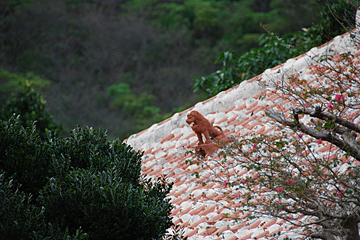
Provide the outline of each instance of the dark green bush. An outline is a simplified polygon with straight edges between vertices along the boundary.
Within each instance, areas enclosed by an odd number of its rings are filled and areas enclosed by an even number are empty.
[[[106,130],[104,129],[100,130],[87,127],[86,129],[82,129],[80,126],[75,129],[70,131],[70,137],[66,138],[59,138],[54,141],[50,141],[52,152],[51,168],[52,174],[58,176],[58,178],[63,178],[65,173],[73,169],[81,168],[90,170],[93,172],[101,172],[114,167],[118,168],[119,173],[124,180],[134,185],[139,184],[140,178],[140,171],[141,163],[139,153],[133,151],[131,147],[125,144],[123,144],[117,139],[111,142],[107,139]]]
[[[39,135],[43,138],[46,138],[46,133],[49,129],[55,132],[60,132],[61,128],[55,124],[53,116],[47,112],[46,108],[46,102],[43,98],[42,94],[34,90],[29,82],[26,82],[16,93],[12,94],[11,99],[6,102],[2,107],[2,109],[0,112],[0,119],[9,119],[13,114],[20,115],[19,122],[25,127],[32,127],[34,121],[36,121],[36,131],[33,135]]]
[[[19,190],[18,186],[14,186],[14,183],[12,179],[6,179],[3,173],[0,176],[0,239],[22,239],[24,240],[29,239],[50,240],[57,239],[78,240],[87,238],[87,234],[83,234],[80,230],[77,230],[74,236],[70,236],[67,230],[61,231],[59,227],[49,222],[46,222],[44,214],[43,215],[45,208],[36,206],[31,203],[31,195]]]
[[[30,203],[30,196],[21,191],[13,186],[13,180],[6,181],[4,176],[2,173],[0,176],[0,200],[1,204],[0,213],[0,239],[20,239],[26,236],[34,230],[40,225],[42,225],[42,208],[37,208]]]
[[[35,125],[32,125],[26,129],[20,125],[20,117],[13,117],[8,121],[0,121],[0,169],[5,171],[4,176],[9,177],[14,176],[15,181],[21,185],[21,191],[32,194],[36,197],[39,190],[43,188],[45,185],[49,176],[49,172],[50,168],[49,161],[51,157],[50,145],[46,141],[41,141],[40,137],[35,135]]]
[[[89,170],[81,169],[74,170],[67,173],[64,181],[59,180],[54,178],[50,179],[49,183],[41,193],[41,201],[47,210],[46,215],[48,219],[52,219],[63,228],[69,227],[71,233],[81,226],[93,239],[158,239],[165,233],[166,229],[172,225],[170,218],[165,218],[170,214],[171,206],[167,200],[163,200],[166,196],[170,187],[163,182],[154,185],[149,183],[134,185],[122,179],[120,171],[115,167],[106,171],[94,173]]]
[[[122,143],[118,140],[108,141],[105,130],[98,130],[90,128],[83,129],[79,127],[72,131],[69,138],[55,137],[48,133],[48,138],[44,140],[38,136],[34,136],[35,126],[25,129],[19,122],[19,118],[12,117],[9,121],[0,120],[0,170],[4,172],[2,178],[20,185],[13,190],[12,201],[9,194],[2,195],[0,206],[10,203],[17,205],[8,209],[8,213],[18,217],[20,223],[15,226],[4,227],[1,231],[4,236],[37,231],[36,221],[41,221],[40,235],[48,236],[48,226],[59,226],[57,232],[71,234],[76,237],[80,228],[89,235],[91,239],[148,239],[161,238],[172,224],[169,217],[172,206],[165,198],[171,188],[171,184],[167,184],[163,177],[154,182],[146,181],[140,177],[141,155],[130,147]],[[27,220],[36,215],[39,219],[33,219],[28,223]],[[31,200],[31,196],[37,197],[37,201]]]
[[[111,142],[107,140],[106,131],[89,128],[83,130],[79,127],[71,131],[70,137],[51,142],[54,150],[52,162],[53,175],[59,177],[50,179],[48,185],[41,192],[41,203],[45,206],[48,219],[55,219],[62,228],[69,227],[70,233],[80,227],[96,239],[104,238],[109,239],[127,239],[131,238],[138,239],[148,239],[160,237],[171,224],[171,219],[164,217],[170,215],[171,205],[167,200],[163,200],[171,187],[163,179],[154,184],[140,180],[141,155],[118,140]]]
[[[83,129],[78,127],[70,132],[69,137],[60,137],[54,124],[55,131],[48,131],[45,127],[37,131],[34,116],[45,116],[45,125],[49,126],[51,117],[45,114],[44,108],[33,108],[29,103],[41,103],[42,96],[29,89],[21,94],[14,95],[13,102],[16,107],[21,101],[29,105],[17,116],[13,115],[9,120],[0,120],[0,239],[158,239],[165,235],[167,229],[173,225],[169,216],[172,206],[166,198],[171,189],[171,184],[166,183],[164,178],[151,182],[141,178],[141,154],[119,140],[108,141],[106,131],[90,128]],[[29,109],[36,109],[34,114],[27,114]]]

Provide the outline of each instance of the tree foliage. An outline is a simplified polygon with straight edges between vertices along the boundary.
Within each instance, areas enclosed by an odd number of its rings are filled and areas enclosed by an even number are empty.
[[[95,127],[106,126],[109,131],[109,136],[125,138],[174,113],[173,109],[197,103],[200,95],[192,91],[192,77],[205,75],[216,70],[212,63],[218,53],[232,48],[235,52],[242,53],[258,45],[258,39],[263,31],[258,23],[268,24],[271,31],[286,33],[297,30],[301,27],[309,27],[317,18],[320,5],[314,5],[312,0],[295,1],[287,0],[281,1],[269,0],[265,1],[249,0],[236,1],[222,0],[180,0],[174,1],[146,0],[106,0],[102,1],[78,0],[6,0],[0,2],[0,67],[9,73],[0,79],[0,91],[7,89],[12,74],[24,76],[31,72],[50,82],[49,86],[41,91],[48,103],[47,108],[54,113],[56,123],[60,123],[66,128],[90,125]],[[113,108],[114,98],[108,95],[108,88],[119,83],[127,83],[134,96],[156,96],[146,108],[146,116],[124,113],[121,107]],[[289,15],[298,20],[295,25],[287,22],[286,26],[278,23]],[[306,11],[285,14],[287,8],[300,8]],[[280,14],[277,8],[281,8],[284,15]],[[4,103],[1,93],[0,104]],[[133,106],[140,105],[139,110],[144,106],[140,103]]]
[[[11,116],[9,120],[0,119],[0,201],[1,206],[0,225],[0,237],[6,239],[158,239],[165,235],[166,231],[172,224],[169,216],[172,206],[166,196],[170,191],[172,185],[167,183],[164,177],[151,181],[140,176],[141,166],[141,154],[117,139],[112,141],[107,140],[106,129],[99,130],[91,128],[83,129],[79,127],[71,131],[69,137],[59,137],[57,133],[53,131],[42,132],[38,133],[36,129],[36,123],[31,123],[33,116],[24,110],[19,116]],[[32,94],[14,95],[27,103],[42,103],[41,96],[32,90],[27,90]],[[32,124],[24,126],[23,122]],[[14,97],[15,102],[19,101]]]
[[[8,119],[15,114],[16,115],[20,115],[19,120],[21,125],[22,125],[26,128],[33,128],[33,122],[36,121],[37,129],[34,135],[39,135],[43,138],[47,137],[46,136],[46,132],[50,130],[57,134],[62,130],[61,126],[56,125],[52,114],[49,114],[46,108],[46,102],[43,98],[42,94],[34,90],[31,83],[26,80],[16,92],[12,94],[11,98],[3,105],[0,114],[0,119]]]
[[[203,92],[203,98],[207,98],[236,85],[243,81],[251,78],[260,74],[267,69],[278,65],[286,61],[287,59],[295,57],[305,52],[330,40],[331,38],[341,34],[344,28],[350,30],[353,25],[353,21],[355,14],[356,6],[347,1],[341,1],[337,4],[329,4],[327,8],[322,11],[320,23],[314,25],[301,31],[284,35],[280,37],[270,31],[266,34],[261,35],[259,44],[260,46],[238,56],[237,51],[230,50],[222,52],[218,57],[215,64],[221,63],[221,69],[207,76],[203,76],[194,78],[195,82],[193,86],[195,92]],[[337,16],[334,19],[333,15]]]

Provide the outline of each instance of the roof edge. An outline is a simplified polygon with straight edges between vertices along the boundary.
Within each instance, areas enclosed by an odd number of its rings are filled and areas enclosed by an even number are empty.
[[[345,51],[349,45],[355,44],[351,36],[353,34],[359,34],[360,29],[358,28],[336,37],[330,41],[318,47],[314,47],[307,52],[296,57],[289,59],[285,62],[270,69],[267,69],[262,73],[248,80],[243,81],[240,84],[218,94],[179,113],[176,113],[171,117],[159,123],[153,124],[151,127],[131,136],[123,141],[137,150],[146,149],[148,145],[152,145],[159,142],[167,136],[173,133],[173,130],[187,125],[185,121],[188,113],[193,110],[200,112],[204,116],[214,113],[222,112],[235,104],[235,106],[242,104],[244,100],[253,98],[267,88],[272,88],[274,80],[278,81],[300,72],[316,62],[319,56],[328,55],[332,55]],[[257,80],[262,80],[265,84],[264,86]]]

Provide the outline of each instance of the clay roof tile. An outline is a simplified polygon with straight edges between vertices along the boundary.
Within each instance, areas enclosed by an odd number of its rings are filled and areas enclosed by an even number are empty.
[[[194,235],[198,232],[198,228],[196,228],[192,230],[185,234],[185,237],[190,237]]]
[[[133,144],[135,149],[141,149],[144,153],[143,158],[142,173],[155,178],[165,173],[174,184],[172,190],[168,195],[174,207],[171,213],[175,224],[181,224],[190,240],[197,239],[221,239],[226,236],[226,239],[257,239],[262,238],[270,239],[275,234],[291,230],[285,222],[276,218],[269,219],[259,218],[253,219],[250,212],[232,211],[230,209],[238,209],[246,200],[247,192],[240,193],[233,188],[224,185],[224,180],[234,175],[244,178],[250,176],[254,177],[256,172],[245,169],[233,169],[226,173],[218,171],[217,176],[223,180],[216,183],[213,179],[216,167],[212,166],[211,170],[203,166],[219,160],[216,153],[203,159],[196,158],[193,154],[185,154],[189,151],[193,151],[198,143],[197,136],[185,121],[187,113],[196,109],[212,122],[219,124],[225,133],[235,138],[243,138],[261,134],[275,136],[280,134],[272,120],[264,114],[266,109],[275,108],[282,111],[288,111],[297,103],[286,99],[273,88],[264,89],[259,88],[250,94],[250,90],[242,88],[248,84],[258,84],[258,80],[265,79],[268,73],[281,72],[286,66],[286,62],[268,70],[264,73],[240,84],[177,114],[135,135],[128,140],[129,144]],[[318,74],[322,71],[328,71],[327,74],[335,74],[332,69],[321,67],[315,64],[310,64],[302,67],[305,75],[301,75],[298,69],[294,76],[304,77],[312,87],[319,87],[323,85],[323,78]],[[338,149],[328,144],[321,144],[317,146],[317,153],[332,151],[334,152]],[[334,154],[329,157],[330,162],[336,157],[347,163],[350,159],[343,156]],[[360,65],[360,51],[353,54],[355,64]],[[316,139],[309,137],[303,141],[310,144],[316,144]],[[300,61],[308,55],[305,53],[289,61]],[[334,54],[332,61],[338,62],[342,59],[339,54]],[[330,42],[318,47],[318,49],[325,49]],[[258,194],[262,194],[265,190],[256,187]],[[354,161],[352,165],[360,165],[359,161]],[[360,111],[350,113],[355,117]],[[227,194],[223,191],[234,191],[233,193]],[[235,223],[232,218],[236,218],[240,221]],[[184,163],[191,160],[194,164]],[[340,37],[347,37],[346,33]],[[226,164],[231,164],[230,159]],[[354,49],[360,50],[360,46]],[[265,98],[259,98],[264,94]],[[196,173],[201,177],[195,177]],[[234,100],[230,97],[234,95]]]

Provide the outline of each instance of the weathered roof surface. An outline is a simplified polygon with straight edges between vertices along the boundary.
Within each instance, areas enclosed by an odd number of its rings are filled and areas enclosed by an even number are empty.
[[[353,61],[360,69],[360,52],[351,35],[358,34],[358,30],[336,37],[331,41],[304,54],[288,61],[234,87],[192,107],[180,113],[177,113],[170,118],[143,131],[130,137],[126,142],[138,150],[144,151],[142,172],[151,177],[157,177],[166,173],[170,182],[174,182],[174,186],[169,196],[175,208],[172,213],[173,220],[175,224],[179,223],[184,227],[186,236],[193,239],[268,239],[275,234],[281,232],[281,238],[299,236],[292,225],[283,220],[264,217],[248,219],[249,213],[240,211],[233,213],[233,209],[244,200],[239,192],[231,200],[222,193],[227,190],[223,184],[209,180],[213,175],[209,168],[203,169],[196,165],[187,164],[185,160],[194,160],[194,156],[186,153],[197,145],[197,137],[190,127],[185,121],[187,113],[193,110],[197,110],[215,125],[220,126],[229,137],[242,138],[252,135],[259,135],[278,134],[273,120],[264,114],[265,110],[272,108],[281,109],[285,113],[296,104],[288,99],[282,99],[278,94],[272,84],[274,80],[286,80],[289,76],[298,74],[309,84],[320,87],[324,82],[324,76],[318,75],[316,70],[320,63],[315,60],[324,55],[334,56],[329,62],[336,62],[341,53],[350,52],[354,57]],[[202,162],[214,167],[218,158],[215,154],[205,158]],[[254,172],[243,169],[238,169],[238,176],[252,176]],[[328,148],[327,143],[324,142],[316,148],[318,152],[324,151]],[[234,216],[240,217],[238,223],[233,220]],[[195,171],[199,174],[200,178],[195,177]],[[360,114],[359,110],[350,114]],[[267,82],[261,86],[260,82]],[[301,221],[308,221],[304,217]],[[265,98],[259,99],[264,94]]]

